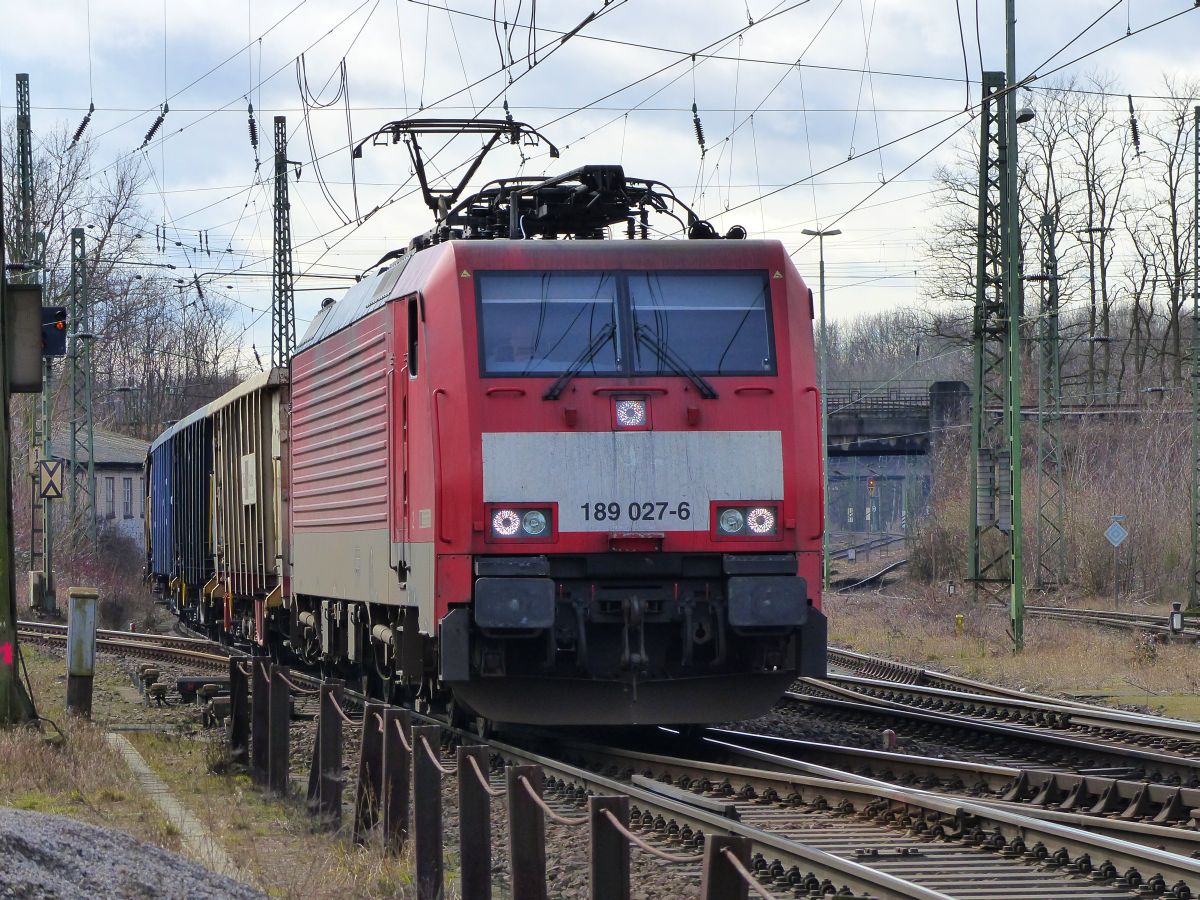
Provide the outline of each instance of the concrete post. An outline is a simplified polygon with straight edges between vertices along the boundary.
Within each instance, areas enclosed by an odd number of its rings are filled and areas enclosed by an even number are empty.
[[[69,593],[67,673],[66,704],[68,711],[90,719],[92,707],[93,681],[95,668],[96,612],[98,592],[93,588],[71,587]]]

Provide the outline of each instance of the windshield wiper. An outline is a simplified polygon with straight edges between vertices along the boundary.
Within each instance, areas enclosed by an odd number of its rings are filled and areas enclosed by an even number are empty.
[[[711,384],[685,362],[676,356],[647,326],[638,324],[635,329],[635,337],[649,346],[655,353],[661,361],[678,374],[688,378],[696,387],[704,399],[718,399],[718,394]]]
[[[543,395],[543,400],[557,400],[568,384],[598,353],[615,334],[615,327],[609,322],[601,329],[593,340],[582,352],[579,356],[558,378]]]

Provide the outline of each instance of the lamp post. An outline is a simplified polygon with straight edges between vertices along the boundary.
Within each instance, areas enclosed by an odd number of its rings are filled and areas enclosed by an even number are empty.
[[[828,516],[828,446],[827,399],[828,352],[825,304],[825,267],[823,249],[823,238],[841,235],[840,229],[829,229],[803,229],[803,235],[817,237],[819,244],[819,323],[820,333],[819,356],[819,382],[821,402],[821,424],[823,527],[822,580],[823,590],[828,590],[829,582],[828,557],[829,553]]]

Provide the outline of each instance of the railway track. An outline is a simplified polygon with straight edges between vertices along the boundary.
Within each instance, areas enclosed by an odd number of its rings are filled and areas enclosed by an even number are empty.
[[[1035,817],[989,802],[941,796],[929,791],[900,787],[843,772],[801,773],[790,760],[758,753],[756,768],[575,743],[563,743],[555,753],[577,766],[616,779],[624,791],[642,787],[672,798],[708,806],[752,829],[907,882],[904,893],[894,894],[877,889],[871,896],[982,898],[1072,898],[1154,896],[1191,899],[1200,885],[1200,861],[1175,853]],[[799,882],[783,857],[760,867],[760,881],[779,896],[807,896],[793,891]],[[775,772],[759,766],[766,761],[792,770]],[[726,750],[745,751],[727,743]]]
[[[871,538],[834,550],[830,551],[830,559],[848,559],[851,551],[858,553],[884,548],[905,539],[904,535],[884,534],[877,537]]]
[[[844,767],[834,768],[795,758],[799,751],[811,755],[813,747],[714,730],[704,743],[712,753],[726,754],[748,764],[739,765],[580,744],[543,731],[517,732],[510,742],[486,739],[493,755],[493,782],[499,784],[498,766],[535,763],[547,774],[547,798],[565,811],[578,812],[589,793],[629,795],[640,836],[671,853],[696,851],[707,833],[741,834],[753,840],[758,881],[775,897],[811,896],[843,890],[842,896],[926,898],[1086,898],[1138,896],[1143,885],[1153,897],[1192,898],[1200,888],[1200,863],[1186,855],[1200,848],[1200,831],[1134,821],[1098,819],[1066,809],[1032,811],[1045,785],[1033,779],[1053,774],[994,766],[968,781],[979,766],[948,761],[928,761],[940,771],[934,784],[921,759],[825,747]],[[913,785],[893,784],[863,772],[867,760],[882,773],[905,764]],[[413,718],[442,725],[453,739],[480,744],[478,735],[446,727],[445,721],[419,715]],[[293,673],[297,683],[315,687],[319,678]],[[364,704],[365,696],[347,691],[348,702]],[[1091,834],[1080,827],[1096,827],[1105,833]],[[766,739],[768,749],[752,745]]]
[[[228,652],[220,645],[208,640],[178,636],[102,629],[97,629],[96,644],[98,649],[112,652],[139,656],[151,659],[185,663],[206,668],[225,669],[228,665]],[[50,645],[65,645],[67,638],[67,626],[55,623],[18,621],[18,639]]]
[[[1177,633],[1171,630],[1166,613],[1134,613],[1111,610],[1077,609],[1035,605],[1025,607],[1026,615],[1040,618],[1071,622],[1077,622],[1128,631],[1139,631],[1176,640],[1189,640],[1200,641],[1200,622],[1193,614],[1190,623],[1185,616],[1183,630]]]
[[[1083,828],[1192,857],[1200,853],[1200,825],[1193,813],[1200,803],[1200,788],[1148,783],[1099,775],[1089,775],[919,756],[914,754],[850,748],[831,744],[762,735],[712,727],[706,731],[704,746],[715,752],[719,761],[796,771],[813,776],[915,788],[941,795],[979,802],[1049,821]]]
[[[1033,761],[1036,766],[1075,772],[1109,769],[1123,777],[1195,787],[1200,784],[1200,724],[1015,691],[846,651],[831,651],[831,662],[862,674],[832,675],[827,680],[803,679],[784,697],[784,708],[793,707],[800,715],[853,722],[878,732],[884,727],[895,727],[911,738],[942,742],[971,751],[975,758],[1021,766]]]

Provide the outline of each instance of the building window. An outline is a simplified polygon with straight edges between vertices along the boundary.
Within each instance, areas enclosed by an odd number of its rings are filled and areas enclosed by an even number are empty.
[[[106,518],[111,519],[115,517],[115,478],[111,477],[105,477],[105,514]]]
[[[132,477],[125,477],[123,480],[123,501],[122,510],[123,518],[128,519],[133,517],[133,508],[132,487],[133,481]]]
[[[139,511],[140,518],[144,519],[146,510],[145,509],[146,501],[145,478],[138,478],[139,494]]]

